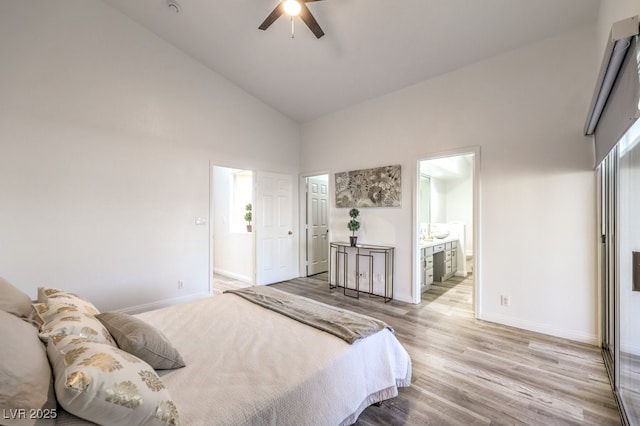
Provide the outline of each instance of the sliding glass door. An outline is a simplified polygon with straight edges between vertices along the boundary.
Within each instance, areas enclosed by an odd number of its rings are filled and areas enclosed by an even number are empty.
[[[640,120],[630,128],[600,165],[598,169],[600,180],[600,207],[602,302],[602,344],[603,354],[626,425],[640,425]]]
[[[617,304],[616,257],[616,246],[615,233],[616,219],[617,171],[618,157],[616,148],[611,152],[598,167],[599,181],[600,221],[600,275],[601,279],[602,349],[604,359],[612,383],[618,383],[617,359],[618,355],[616,348],[618,326],[617,321]]]
[[[619,242],[617,255],[619,268],[619,344],[619,395],[631,424],[640,424],[640,142],[640,126],[638,121],[623,137],[617,147],[619,155],[618,176],[618,238]]]

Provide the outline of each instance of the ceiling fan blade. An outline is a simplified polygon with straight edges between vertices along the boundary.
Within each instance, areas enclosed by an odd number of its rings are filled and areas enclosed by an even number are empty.
[[[301,11],[299,16],[319,40],[324,34],[324,33],[306,5],[305,3],[301,3]]]
[[[284,13],[284,9],[283,4],[284,3],[280,2],[259,27],[260,30],[265,30],[274,22]]]

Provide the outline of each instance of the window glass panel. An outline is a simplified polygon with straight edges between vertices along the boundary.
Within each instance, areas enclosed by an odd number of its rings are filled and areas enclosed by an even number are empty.
[[[618,267],[620,332],[619,336],[620,364],[620,378],[619,391],[628,417],[632,424],[639,424],[636,419],[640,419],[640,275],[640,267],[636,272],[636,286],[634,291],[633,252],[640,253],[640,143],[640,122],[636,122],[619,143],[619,186],[618,209],[619,215],[618,232],[619,240]]]
[[[231,232],[248,232],[247,225],[253,224],[253,210],[251,223],[245,220],[247,212],[247,205],[252,203],[253,179],[251,171],[240,171],[232,175],[232,179],[230,180],[231,188],[230,216],[229,225]]]

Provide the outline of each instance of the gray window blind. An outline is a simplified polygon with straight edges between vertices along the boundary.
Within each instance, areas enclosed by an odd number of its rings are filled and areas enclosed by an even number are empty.
[[[638,117],[640,94],[640,84],[638,64],[638,36],[632,38],[619,74],[613,87],[595,131],[595,137],[596,165],[600,164],[606,156]]]

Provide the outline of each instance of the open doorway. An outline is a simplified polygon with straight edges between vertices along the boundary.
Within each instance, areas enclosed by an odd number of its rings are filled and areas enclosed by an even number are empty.
[[[305,276],[309,276],[316,275],[328,272],[329,240],[329,174],[321,174],[319,175],[307,176],[303,178],[304,197],[300,197],[303,202],[301,215],[303,219],[301,222],[304,228],[302,235],[304,256],[302,256],[304,264],[302,270]]]
[[[477,252],[477,191],[478,154],[477,149],[473,149],[429,157],[418,161],[417,197],[416,204],[417,231],[415,299],[417,303],[431,296],[429,292],[440,294],[460,285],[456,292],[468,295],[462,301],[468,300],[469,308],[475,311]]]
[[[225,290],[249,286],[254,283],[254,264],[255,243],[253,226],[254,218],[253,171],[217,166],[212,166],[212,212],[210,221],[212,226],[212,266],[213,278],[212,293],[217,294]]]

